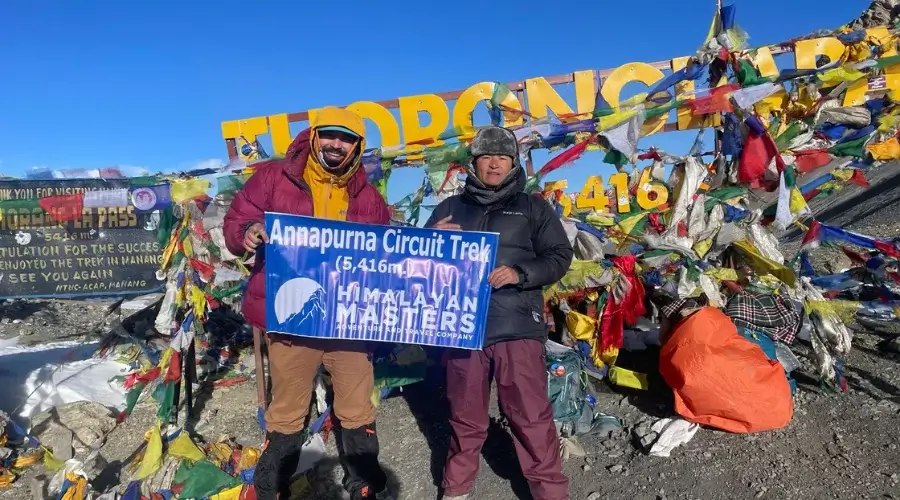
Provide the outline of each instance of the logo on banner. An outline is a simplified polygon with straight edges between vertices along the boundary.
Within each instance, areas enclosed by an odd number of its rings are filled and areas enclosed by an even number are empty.
[[[154,208],[158,200],[156,192],[153,189],[146,187],[135,188],[132,194],[132,203],[137,210],[148,211]]]
[[[289,215],[266,213],[265,220],[269,241],[264,247],[266,264],[266,327],[267,331],[308,337],[417,344],[480,350],[483,345],[491,288],[487,278],[495,263],[498,235],[493,233],[442,231],[412,227],[380,226]]]
[[[282,327],[296,332],[314,331],[314,326],[325,318],[325,292],[320,284],[310,278],[294,278],[281,285],[275,295],[274,311],[278,322]]]

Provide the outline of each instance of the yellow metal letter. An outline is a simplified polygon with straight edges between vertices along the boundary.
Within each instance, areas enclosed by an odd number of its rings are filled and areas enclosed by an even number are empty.
[[[370,120],[376,124],[381,136],[380,146],[397,146],[401,144],[400,129],[395,118],[385,107],[373,102],[367,101],[360,101],[345,107],[349,110],[352,111],[364,119]]]
[[[603,176],[589,176],[582,189],[580,194],[576,197],[575,202],[576,209],[580,210],[589,209],[601,212],[608,212],[607,208],[609,200],[604,191]]]
[[[406,144],[417,143],[426,139],[433,139],[432,143],[423,143],[428,146],[438,146],[444,143],[436,139],[446,130],[450,122],[450,116],[447,104],[439,96],[432,94],[425,94],[416,96],[402,97],[398,99],[400,117],[404,138]],[[419,114],[422,110],[430,114],[430,123],[423,127],[419,120]]]
[[[222,135],[224,139],[235,139],[236,146],[240,158],[247,159],[241,152],[241,147],[244,142],[242,138],[251,143],[255,141],[258,135],[264,134],[268,132],[268,125],[266,117],[255,117],[247,119],[222,122],[221,126],[222,130]]]
[[[483,82],[474,85],[465,90],[456,101],[453,111],[453,126],[460,134],[459,140],[467,140],[474,137],[473,113],[476,105],[482,101],[490,101],[494,90],[494,82]],[[521,111],[522,108],[514,92],[510,92],[501,104],[508,108]],[[523,125],[523,115],[511,117],[508,111],[504,116],[504,127]],[[510,122],[506,120],[514,117]]]
[[[821,55],[826,55],[832,63],[838,60],[842,57],[845,50],[844,44],[836,38],[832,37],[824,37],[815,39],[803,40],[796,42],[794,46],[795,64],[796,69],[800,70],[807,69],[816,69],[816,58]]]
[[[622,90],[627,83],[638,82],[651,86],[663,78],[664,74],[659,70],[646,63],[630,63],[617,68],[607,77],[602,86],[601,93],[608,104],[614,108],[619,106]],[[667,120],[667,116],[663,115],[645,121],[642,131],[645,136],[661,131]]]
[[[290,131],[290,127],[287,114],[279,114],[275,115],[270,115],[268,118],[270,129],[270,135],[272,142],[275,156],[279,156],[284,155],[292,142],[292,136]]]
[[[572,115],[573,111],[565,101],[547,81],[542,77],[528,79],[525,81],[526,89],[526,96],[528,104],[529,113],[535,118],[543,118],[548,115],[547,111],[548,107],[556,116],[565,115]]]

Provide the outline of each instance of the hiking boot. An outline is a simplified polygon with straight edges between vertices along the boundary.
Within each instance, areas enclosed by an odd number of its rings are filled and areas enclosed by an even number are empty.
[[[355,429],[335,428],[340,461],[344,471],[343,487],[350,493],[353,500],[366,500],[381,499],[392,500],[392,496],[387,487],[387,478],[378,461],[379,446],[374,423]]]
[[[290,498],[290,479],[294,474],[299,463],[299,456],[304,440],[304,433],[302,431],[291,434],[283,434],[275,432],[269,432],[260,457],[256,466],[253,479],[257,500],[275,500],[279,498],[286,499]]]

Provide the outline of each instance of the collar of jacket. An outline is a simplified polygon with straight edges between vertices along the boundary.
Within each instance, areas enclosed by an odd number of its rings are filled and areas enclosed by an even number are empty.
[[[286,165],[285,172],[292,181],[308,188],[303,178],[303,174],[308,165],[309,160],[315,161],[310,158],[311,151],[310,142],[311,129],[307,128],[297,135],[287,150],[285,155]],[[364,168],[360,166],[347,181],[346,187],[348,194],[352,197],[357,196],[367,183],[367,177]]]
[[[519,192],[523,192],[526,184],[526,177],[524,171],[521,167],[514,167],[514,171],[497,187],[489,187],[479,180],[471,169],[467,175],[465,187],[465,194],[476,203],[480,205],[488,206],[503,202],[514,196]]]

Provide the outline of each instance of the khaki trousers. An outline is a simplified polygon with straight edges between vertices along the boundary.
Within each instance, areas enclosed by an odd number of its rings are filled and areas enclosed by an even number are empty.
[[[290,434],[302,431],[309,411],[316,376],[320,366],[324,366],[331,376],[334,393],[333,411],[344,429],[355,429],[373,423],[375,419],[375,409],[371,400],[374,387],[373,365],[365,343],[351,341],[313,339],[277,334],[266,334],[269,356],[269,367],[272,384],[272,398],[265,415],[267,431]]]

